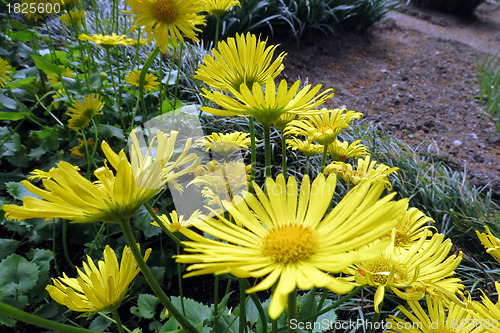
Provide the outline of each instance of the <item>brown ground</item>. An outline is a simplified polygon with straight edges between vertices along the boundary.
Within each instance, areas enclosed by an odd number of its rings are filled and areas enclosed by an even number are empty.
[[[342,37],[332,37],[314,36],[299,45],[292,43],[281,43],[286,52],[284,76],[290,79],[308,79],[309,83],[335,88],[336,93],[328,107],[344,106],[349,109],[363,112],[368,120],[380,121],[389,132],[420,150],[440,154],[454,169],[466,171],[472,183],[479,186],[488,184],[493,190],[495,197],[500,198],[500,135],[495,133],[495,124],[488,116],[484,115],[478,99],[473,97],[478,93],[479,85],[476,79],[476,57],[483,59],[487,52],[494,53],[500,49],[500,3],[489,0],[477,9],[475,18],[464,19],[403,5],[396,11],[390,12],[385,19],[373,26],[365,36],[347,34]]]

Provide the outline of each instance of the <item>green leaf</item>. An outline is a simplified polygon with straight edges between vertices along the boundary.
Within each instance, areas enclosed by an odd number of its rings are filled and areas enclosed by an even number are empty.
[[[99,316],[98,316],[93,320],[89,326],[89,329],[92,330],[103,332],[110,326],[111,323],[112,322],[107,319],[103,317]]]
[[[26,113],[22,112],[6,112],[0,111],[0,120],[9,120],[16,121],[24,118],[27,116]],[[3,102],[2,97],[0,94],[0,103],[2,103]],[[9,107],[8,107],[4,104],[2,104],[8,108],[11,108]],[[10,109],[16,109],[14,108],[16,107],[12,108]],[[3,96],[6,98],[8,97]]]
[[[12,39],[17,40],[24,42],[27,42],[31,40],[32,31],[25,29],[26,30],[14,31],[9,31],[8,35],[12,38]]]
[[[210,318],[212,314],[212,310],[208,306],[188,298],[184,298],[184,306],[186,313],[186,317],[192,324],[196,326],[201,324],[202,325],[205,320]],[[182,307],[180,297],[172,297],[171,300],[174,305],[179,309],[183,308]]]
[[[17,108],[17,102],[13,99],[4,95],[3,93],[0,93],[0,104],[9,109],[13,110]],[[13,119],[5,118],[6,119],[1,118],[1,120],[13,120]],[[10,114],[10,112],[0,112],[3,114]],[[14,119],[14,120],[18,120],[16,119]]]
[[[21,242],[13,239],[0,239],[0,259],[3,259],[9,255],[15,252],[20,243]]]
[[[148,294],[140,294],[138,298],[138,302],[137,311],[135,314],[143,318],[150,319],[154,317],[156,308],[159,303],[159,299],[156,296]]]
[[[98,134],[105,139],[108,139],[112,137],[115,137],[122,141],[125,141],[125,136],[122,129],[109,125],[99,125],[98,128]]]
[[[45,72],[46,74],[51,75],[56,75],[61,74],[65,72],[65,69],[58,66],[53,63],[47,61],[41,56],[33,55],[32,57],[34,61],[37,68]]]
[[[170,73],[166,73],[170,75],[168,75],[164,77],[163,78],[161,82],[161,83],[165,84],[170,85],[170,86],[175,85],[178,74],[178,71],[176,70],[172,70]]]
[[[24,258],[16,254],[12,254],[0,262],[0,293],[4,296],[16,295],[27,293],[30,289],[34,287],[38,279],[39,271],[38,266],[34,263],[29,262]]]
[[[34,88],[36,92],[37,88],[31,83],[35,80],[36,76],[31,76],[18,80],[9,82],[6,86],[13,90],[14,89],[23,89],[27,90],[31,92],[32,92]]]
[[[166,113],[182,107],[184,105],[178,100],[173,101],[171,100],[166,100],[162,102],[162,107],[161,109],[162,113]]]
[[[50,263],[54,258],[54,254],[52,250],[34,248],[26,255],[30,260],[38,266],[39,270],[39,277],[37,282],[35,286],[32,290],[29,295],[31,299],[30,304],[32,305],[37,304],[46,297],[47,293],[45,289],[48,279],[49,281]]]
[[[32,197],[40,199],[42,198],[38,196],[29,191],[23,184],[15,182],[10,182],[6,184],[6,186],[7,192],[13,197],[18,200],[23,200],[25,196],[26,197]]]

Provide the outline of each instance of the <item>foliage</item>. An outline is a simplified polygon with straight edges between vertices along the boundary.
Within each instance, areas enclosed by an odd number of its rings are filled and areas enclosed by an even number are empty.
[[[483,60],[476,59],[477,68],[479,84],[479,96],[481,104],[485,104],[486,112],[492,116],[496,122],[497,126],[497,131],[500,131],[500,54],[500,50],[495,55],[487,54]]]

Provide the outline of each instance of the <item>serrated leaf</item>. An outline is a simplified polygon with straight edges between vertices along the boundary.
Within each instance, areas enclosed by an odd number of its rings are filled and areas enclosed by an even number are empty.
[[[140,294],[138,298],[137,309],[137,315],[143,318],[147,319],[151,319],[154,317],[156,308],[159,303],[159,299],[156,296],[148,294]]]
[[[205,319],[210,319],[212,312],[211,308],[206,305],[197,302],[193,300],[188,298],[184,298],[184,308],[186,313],[186,317],[192,324],[196,326],[202,324]],[[183,308],[182,307],[180,297],[172,297],[171,300],[174,305],[179,309]]]
[[[99,316],[98,316],[90,323],[89,328],[91,330],[93,330],[103,332],[110,326],[111,322],[107,319],[103,317]]]
[[[18,200],[23,200],[23,198],[27,196],[36,198],[41,199],[43,199],[42,198],[34,194],[27,189],[23,184],[15,182],[10,182],[6,184],[6,189],[9,194],[13,197]]]
[[[0,259],[3,259],[9,255],[10,255],[15,252],[20,243],[21,242],[13,239],[0,239]]]
[[[125,140],[125,136],[122,129],[109,125],[99,125],[98,127],[98,131],[99,135],[105,139],[108,139],[112,137],[115,137],[123,141]]]
[[[31,301],[30,304],[36,304],[46,297],[47,292],[45,290],[46,283],[49,279],[50,263],[54,258],[54,254],[53,251],[44,249],[33,248],[28,252],[27,256],[30,260],[38,266],[39,270],[39,277],[37,282],[30,294]]]
[[[24,294],[34,287],[38,279],[39,271],[38,266],[34,263],[29,262],[24,258],[16,254],[12,254],[0,262],[0,293],[5,296],[10,295],[15,295]]]

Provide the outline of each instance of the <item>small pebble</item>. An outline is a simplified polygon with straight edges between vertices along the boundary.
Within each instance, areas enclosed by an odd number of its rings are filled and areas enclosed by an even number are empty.
[[[462,145],[462,141],[458,140],[454,140],[456,141],[453,141],[453,145],[457,147],[461,146]]]

